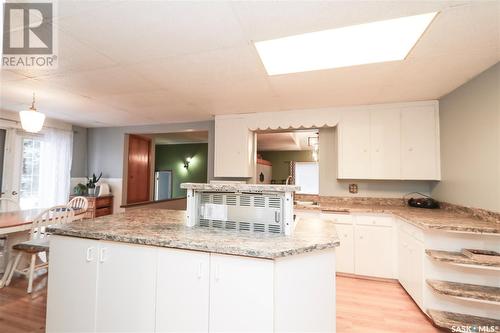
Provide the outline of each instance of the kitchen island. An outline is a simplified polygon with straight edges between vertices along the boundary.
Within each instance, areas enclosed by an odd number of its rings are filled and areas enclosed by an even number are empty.
[[[255,233],[250,231],[220,230],[186,226],[186,213],[181,211],[138,209],[89,221],[80,221],[50,228],[52,234],[49,270],[47,321],[47,332],[76,331],[94,332],[109,331],[161,332],[196,331],[309,332],[335,332],[335,248],[339,243],[334,224],[314,218],[298,219],[293,235]]]

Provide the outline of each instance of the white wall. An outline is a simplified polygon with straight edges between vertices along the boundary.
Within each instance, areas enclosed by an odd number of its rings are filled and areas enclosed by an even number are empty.
[[[500,62],[440,99],[440,123],[442,181],[434,187],[432,193],[437,199],[455,204],[500,212]]]
[[[319,152],[320,172],[320,195],[325,196],[339,196],[362,197],[377,197],[400,198],[407,193],[416,191],[429,195],[432,182],[428,181],[401,181],[397,180],[391,181],[383,180],[379,181],[357,180],[337,180],[337,157],[338,159],[336,127],[320,128],[320,148]],[[353,194],[349,193],[349,184],[354,183],[358,185],[358,194]]]

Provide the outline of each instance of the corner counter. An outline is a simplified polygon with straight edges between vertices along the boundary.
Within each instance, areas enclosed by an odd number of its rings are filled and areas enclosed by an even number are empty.
[[[335,249],[339,244],[334,224],[320,219],[306,218],[298,220],[294,235],[266,234],[244,231],[218,230],[185,226],[187,212],[149,209],[139,209],[91,220],[79,221],[64,225],[51,227],[51,253],[49,267],[47,318],[47,332],[74,331],[198,332],[243,331],[267,332],[290,331],[322,331],[335,332]]]

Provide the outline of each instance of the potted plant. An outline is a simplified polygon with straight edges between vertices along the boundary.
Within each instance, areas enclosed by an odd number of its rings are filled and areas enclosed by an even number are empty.
[[[97,178],[94,172],[91,178],[87,177],[88,182],[87,183],[88,193],[90,196],[94,196],[95,194],[96,183],[100,180],[102,176],[102,171],[98,177]]]

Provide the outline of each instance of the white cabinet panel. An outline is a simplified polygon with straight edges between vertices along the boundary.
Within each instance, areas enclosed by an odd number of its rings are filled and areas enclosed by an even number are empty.
[[[101,242],[99,253],[99,268],[97,294],[96,331],[101,332],[119,331],[124,332],[153,332],[155,328],[155,303],[156,281],[157,249],[153,247],[142,246],[109,242]]]
[[[96,294],[97,282],[97,263],[98,241],[67,237],[51,236],[51,249],[49,265],[47,308],[47,332],[93,332],[95,328]]]
[[[216,117],[215,124],[214,171],[215,177],[239,177],[248,178],[254,176],[255,165],[255,134],[248,130],[244,117]]]
[[[394,253],[392,228],[384,226],[373,226],[357,225],[355,229],[355,273],[359,275],[372,276],[376,277],[389,278],[393,278],[393,261]]]
[[[208,328],[209,308],[209,274],[210,256],[208,253],[170,249],[159,249],[158,258],[157,289],[156,318],[156,332],[206,332]]]
[[[401,284],[421,308],[423,307],[423,285],[424,281],[423,272],[424,248],[423,243],[406,232],[404,228],[400,228],[398,236],[398,253],[399,257],[398,268],[398,277]]]
[[[336,271],[343,273],[354,273],[354,232],[353,225],[341,224],[337,224],[335,225],[338,237],[340,241],[340,246],[336,248]]]
[[[273,276],[274,264],[272,260],[257,259],[232,256],[211,254],[210,291],[210,309],[209,332],[239,332],[243,331],[250,332],[273,332]]]
[[[416,107],[403,109],[401,113],[401,173],[402,179],[440,180],[439,154],[439,138],[438,133],[439,127],[438,114],[434,107]]]
[[[370,171],[370,111],[366,110],[353,110],[343,114],[341,123],[339,126],[339,178],[350,179],[363,179],[369,177]]]
[[[371,111],[370,116],[370,169],[370,178],[375,179],[399,179],[401,175],[400,168],[400,111],[397,107],[393,109]]]

